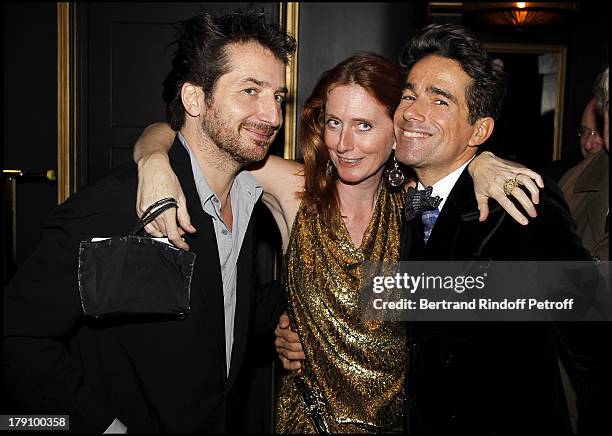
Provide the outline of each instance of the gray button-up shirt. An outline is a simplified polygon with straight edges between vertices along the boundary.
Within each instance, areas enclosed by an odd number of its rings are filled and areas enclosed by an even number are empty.
[[[230,190],[230,196],[233,218],[233,229],[228,229],[221,217],[221,207],[219,199],[209,186],[195,156],[192,154],[185,138],[179,133],[179,138],[189,154],[196,187],[202,208],[212,218],[217,242],[222,276],[225,324],[226,363],[227,373],[229,375],[234,334],[234,321],[236,302],[237,270],[237,262],[241,247],[254,206],[263,191],[256,179],[247,171],[241,171],[236,177]]]

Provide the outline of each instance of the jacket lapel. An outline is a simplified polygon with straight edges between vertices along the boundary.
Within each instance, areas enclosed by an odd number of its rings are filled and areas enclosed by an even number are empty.
[[[587,215],[590,225],[593,229],[594,234],[605,234],[606,211],[602,205],[608,204],[609,186],[608,174],[609,172],[609,159],[605,150],[602,150],[599,155],[595,156],[589,165],[577,180],[574,187],[574,193],[591,193],[588,201],[585,205]]]
[[[256,277],[253,273],[253,261],[255,246],[253,215],[247,229],[241,248],[237,263],[236,305],[234,323],[234,340],[232,349],[230,371],[228,379],[228,387],[232,386],[236,379],[240,369],[248,336],[248,332],[252,302],[253,302]]]
[[[471,199],[474,198],[471,178],[466,168],[462,173],[450,193],[445,203],[432,230],[424,251],[425,260],[452,260],[454,246],[462,220],[461,216],[465,210],[470,208],[471,204]]]
[[[591,161],[578,178],[575,183],[573,191],[575,193],[598,191],[606,189],[608,186],[609,158],[605,150],[601,150],[599,154],[594,156]],[[605,178],[601,176],[605,174]]]
[[[606,211],[602,205],[608,204],[609,198],[609,190],[600,190],[593,193],[588,202],[586,202],[585,207],[588,219],[594,235],[602,235],[606,233],[605,222],[606,224]]]
[[[404,215],[401,234],[400,261],[417,260],[422,259],[424,246],[423,239],[423,225],[419,216],[415,217],[408,222]]]
[[[490,202],[490,213],[488,219],[482,223],[478,221],[479,214],[477,202],[474,194],[473,181],[466,168],[462,173],[451,191],[433,228],[424,250],[424,260],[469,260],[477,258],[484,249],[489,238],[495,232],[497,223],[505,218],[505,211],[495,202]]]
[[[434,225],[424,250],[424,257],[428,260],[452,260],[452,248],[459,228],[461,224],[461,216],[457,206],[449,196]]]
[[[205,293],[204,298],[207,302],[206,307],[209,313],[209,320],[212,327],[211,332],[217,344],[225,366],[225,329],[223,293],[223,287],[218,250],[213,223],[210,217],[202,209],[198,193],[196,188],[189,156],[183,145],[177,137],[169,153],[170,162],[182,186],[188,205],[188,210],[192,223],[197,230],[196,234],[186,234],[185,238],[190,247],[196,254],[195,268],[191,292]],[[201,332],[206,335],[209,332]],[[228,374],[226,368],[224,374]]]

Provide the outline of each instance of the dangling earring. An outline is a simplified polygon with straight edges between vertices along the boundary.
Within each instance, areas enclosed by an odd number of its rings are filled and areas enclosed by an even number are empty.
[[[394,154],[393,159],[393,167],[386,170],[387,178],[388,183],[391,187],[396,188],[400,186],[404,183],[405,179],[405,175],[403,171],[399,167],[399,166]]]
[[[326,166],[326,172],[328,176],[331,176],[333,171],[333,166],[330,159],[328,159]]]

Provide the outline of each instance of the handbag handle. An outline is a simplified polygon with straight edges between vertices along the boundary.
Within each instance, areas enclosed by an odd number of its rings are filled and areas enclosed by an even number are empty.
[[[144,227],[158,217],[162,213],[169,209],[174,207],[178,208],[177,200],[171,197],[167,197],[157,201],[148,207],[143,214],[141,218],[137,221],[136,225],[130,234],[132,236],[136,235],[143,230]]]

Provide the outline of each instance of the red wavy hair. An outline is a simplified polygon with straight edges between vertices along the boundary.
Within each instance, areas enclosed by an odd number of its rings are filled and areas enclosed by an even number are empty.
[[[339,86],[346,85],[357,85],[362,87],[384,107],[392,119],[401,98],[403,80],[399,66],[379,54],[365,52],[353,55],[322,74],[311,95],[306,101],[301,115],[300,144],[304,160],[305,188],[302,198],[310,212],[318,214],[324,225],[332,235],[337,234],[339,222],[339,201],[336,188],[337,176],[335,169],[329,174],[327,170],[329,155],[323,137],[325,105],[330,91]]]

